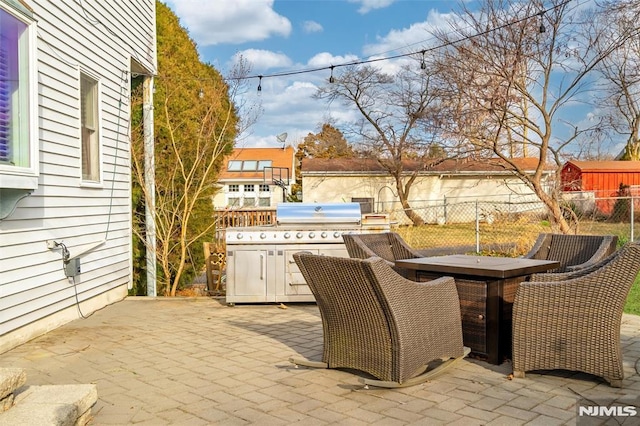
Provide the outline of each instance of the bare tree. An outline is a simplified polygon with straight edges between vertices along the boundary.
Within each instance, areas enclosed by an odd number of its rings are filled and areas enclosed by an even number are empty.
[[[567,112],[593,87],[592,75],[595,67],[629,36],[621,34],[603,41],[603,34],[584,31],[597,15],[595,10],[586,11],[566,0],[520,2],[516,0],[484,0],[478,13],[465,9],[451,24],[451,28],[436,35],[448,47],[435,59],[441,68],[439,72],[443,114],[446,118],[442,123],[449,136],[463,142],[480,155],[497,156],[507,163],[509,168],[533,191],[546,206],[554,223],[560,231],[567,233],[572,230],[566,216],[572,212],[564,207],[560,191],[560,173],[564,151],[586,132],[594,130],[566,120]],[[526,174],[513,159],[515,143],[526,149],[528,155],[538,157],[538,166],[533,174]],[[546,182],[544,176],[547,169],[555,169],[555,181]],[[596,39],[600,41],[600,49],[594,49]]]
[[[159,276],[160,292],[166,296],[173,296],[189,270],[199,269],[200,265],[194,265],[196,256],[193,252],[201,253],[203,238],[210,238],[215,225],[212,200],[217,174],[225,156],[232,152],[238,119],[233,101],[234,91],[242,80],[233,80],[231,88],[214,67],[200,61],[194,44],[179,24],[177,18],[166,5],[157,4],[158,38],[158,75],[155,79],[154,105],[155,194],[149,193],[144,176],[144,138],[140,127],[132,127],[132,161],[134,193],[141,192],[140,202],[151,203],[155,195],[156,255],[160,271]],[[144,218],[136,204],[134,211],[133,232],[144,241]],[[132,97],[132,110],[135,117],[142,116],[141,94],[137,91]]]
[[[610,38],[622,34],[636,34],[636,37],[629,37],[626,43],[622,44],[615,49],[611,55],[605,58],[598,68],[604,78],[599,105],[605,113],[606,121],[611,131],[626,138],[623,159],[640,161],[640,39],[638,35],[640,28],[640,6],[637,1],[624,1],[608,2],[606,11],[598,23],[600,30]],[[599,42],[595,47],[607,49],[606,44],[601,47]]]
[[[434,99],[429,88],[431,76],[419,67],[405,67],[395,76],[389,75],[370,65],[358,67],[348,67],[330,83],[319,88],[315,96],[328,102],[339,101],[349,107],[355,106],[361,117],[349,130],[359,141],[361,155],[377,159],[378,163],[394,178],[398,197],[408,218],[417,226],[425,222],[414,210],[409,203],[410,190],[419,175],[420,168],[426,168],[443,159],[434,157],[434,152],[440,152],[433,141],[433,135],[428,128],[431,105]],[[407,168],[408,161],[421,166]]]

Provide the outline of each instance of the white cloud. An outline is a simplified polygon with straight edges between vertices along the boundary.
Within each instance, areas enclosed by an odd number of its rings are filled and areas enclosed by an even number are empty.
[[[311,33],[322,32],[324,29],[321,24],[318,23],[314,21],[304,21],[302,25],[304,33]]]
[[[263,40],[275,35],[287,37],[291,31],[291,23],[287,18],[276,13],[273,9],[274,0],[169,0],[168,4],[180,19],[183,26],[189,29],[190,36],[200,46],[214,45],[226,43],[233,44],[240,44],[246,42]]]
[[[263,71],[271,68],[288,67],[292,66],[292,62],[288,56],[282,53],[278,53],[266,50],[252,49],[246,49],[235,54],[232,59],[232,63],[237,63],[239,58],[241,57],[249,63],[252,71]]]
[[[363,46],[363,51],[365,55],[372,55],[381,54],[381,52],[391,52],[399,50],[409,52],[413,52],[433,46],[433,38],[430,34],[437,28],[450,27],[447,23],[454,16],[450,14],[443,14],[431,9],[425,21],[415,23],[406,28],[390,30],[384,37],[378,37],[375,43],[370,44]]]
[[[362,4],[358,10],[359,14],[365,14],[372,10],[387,7],[394,3],[397,0],[347,0],[351,3],[357,3]]]
[[[308,62],[308,66],[314,68],[335,65],[343,64],[359,60],[358,55],[335,56],[327,52],[322,52],[313,56]]]

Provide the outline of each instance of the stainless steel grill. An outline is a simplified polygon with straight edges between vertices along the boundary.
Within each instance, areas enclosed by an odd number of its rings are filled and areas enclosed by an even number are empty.
[[[343,233],[379,232],[389,230],[389,221],[385,215],[362,215],[359,203],[279,203],[276,210],[276,225],[271,226],[227,228],[226,233],[227,259],[226,286],[226,300],[227,304],[274,302],[311,302],[315,300],[293,259],[293,254],[299,251],[309,251],[313,253],[335,256],[349,257],[342,238]]]

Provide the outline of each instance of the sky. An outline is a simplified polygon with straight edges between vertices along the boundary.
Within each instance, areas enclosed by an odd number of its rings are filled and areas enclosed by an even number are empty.
[[[326,83],[331,73],[329,69],[313,72],[305,72],[288,76],[268,77],[272,74],[329,67],[358,60],[386,57],[419,51],[432,45],[429,34],[429,28],[445,25],[450,12],[459,8],[459,1],[413,0],[167,0],[166,4],[171,8],[196,44],[202,61],[210,63],[225,77],[230,76],[239,54],[248,61],[251,68],[244,89],[236,104],[245,107],[260,105],[261,112],[252,126],[238,138],[237,147],[280,147],[279,135],[286,133],[285,144],[296,146],[310,133],[317,133],[328,119],[347,120],[356,119],[356,113],[340,105],[329,105],[324,101],[311,98],[318,86]],[[379,62],[383,67],[397,67],[397,62],[405,59]],[[266,76],[260,82],[258,75]],[[262,91],[256,91],[259,83]]]
[[[240,56],[251,66],[242,91],[234,100],[243,117],[250,108],[260,111],[255,122],[237,138],[236,147],[280,147],[287,144],[296,147],[310,133],[318,133],[325,122],[333,123],[339,128],[341,123],[353,123],[362,116],[352,108],[337,102],[332,104],[313,98],[319,86],[327,83],[331,73],[329,67],[356,61],[385,58],[417,52],[439,45],[429,36],[434,29],[447,31],[455,12],[460,12],[463,4],[473,12],[480,4],[476,0],[165,0],[196,44],[202,61],[212,64],[224,77],[229,77]],[[586,95],[585,100],[573,99],[571,108],[565,108],[554,127],[554,135],[561,140],[574,130],[572,126],[589,127],[599,113]],[[419,67],[419,55],[375,62],[383,71],[394,74],[403,62],[412,61]],[[609,147],[599,146],[602,151],[620,152],[625,144],[615,140]],[[572,7],[588,7],[592,0],[582,0],[572,3]],[[273,76],[280,73],[293,73],[286,76]],[[322,70],[311,72],[304,71],[318,68]]]

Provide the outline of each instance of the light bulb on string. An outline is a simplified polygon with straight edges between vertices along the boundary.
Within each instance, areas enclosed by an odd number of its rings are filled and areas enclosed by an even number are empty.
[[[539,13],[539,15],[541,20],[539,28],[539,33],[544,33],[546,32],[546,28],[545,28],[543,20],[544,12],[545,11]]]
[[[331,73],[329,80],[329,83],[334,83],[335,81],[335,79],[333,75],[334,66],[333,65],[330,67]]]
[[[423,70],[427,69],[424,57],[426,52],[427,51],[423,50],[421,51],[422,55],[422,58],[420,68]]]
[[[201,88],[200,87],[198,94],[198,95],[201,100],[204,96],[204,90]]]
[[[262,91],[261,80],[262,82],[262,75],[258,76],[259,78],[259,83],[257,87],[257,91],[260,92]]]

